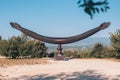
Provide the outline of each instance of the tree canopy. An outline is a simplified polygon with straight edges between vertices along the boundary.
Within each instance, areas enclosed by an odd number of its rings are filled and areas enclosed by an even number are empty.
[[[110,9],[109,5],[108,7],[109,2],[108,4],[107,0],[102,1],[98,1],[96,2],[93,0],[78,0],[77,5],[78,3],[78,6],[83,8],[85,13],[87,13],[91,18],[92,20],[95,13],[98,13],[103,12],[107,12],[108,9]]]
[[[0,40],[0,55],[5,56],[9,58],[15,59],[18,58],[25,58],[23,57],[32,58],[41,58],[45,56],[46,54],[46,52],[47,48],[43,42],[36,40],[28,38],[29,37],[24,34],[20,35],[22,36],[19,36],[15,37],[17,36],[12,36],[10,39],[6,40]]]

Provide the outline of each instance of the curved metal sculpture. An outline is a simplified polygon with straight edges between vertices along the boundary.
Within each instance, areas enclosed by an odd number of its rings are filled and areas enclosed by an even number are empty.
[[[63,44],[72,43],[86,38],[96,33],[97,32],[106,28],[110,25],[110,22],[105,22],[103,23],[99,26],[95,28],[90,30],[78,35],[70,37],[49,37],[41,35],[38,34],[30,30],[26,29],[22,27],[17,23],[10,22],[10,25],[14,28],[19,30],[29,36],[35,39],[37,39],[41,41],[54,44],[58,44],[58,47],[57,49],[61,55],[62,53],[62,49],[61,45]]]

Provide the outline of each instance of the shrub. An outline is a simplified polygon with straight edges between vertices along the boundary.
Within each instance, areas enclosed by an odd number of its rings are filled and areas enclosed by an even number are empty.
[[[2,55],[13,59],[20,58],[31,57],[34,58],[32,57],[36,58],[34,57],[40,58],[45,56],[46,54],[47,46],[46,48],[45,44],[40,41],[36,40],[30,39],[24,35],[22,36],[18,36],[16,37],[14,36],[7,40],[1,40],[0,43],[0,55]]]
[[[115,49],[118,54],[117,53],[117,58],[120,58],[120,29],[117,29],[115,33],[110,33],[110,38],[112,47]]]
[[[81,50],[78,52],[79,58],[90,58],[91,56],[91,49],[83,49],[85,50]]]
[[[91,57],[99,58],[103,58],[104,57],[103,53],[104,53],[103,49],[103,45],[100,43],[95,43],[95,44],[91,53]]]

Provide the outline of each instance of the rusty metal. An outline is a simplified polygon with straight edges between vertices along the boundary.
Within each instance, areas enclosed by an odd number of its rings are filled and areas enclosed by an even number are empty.
[[[14,28],[19,30],[29,36],[35,39],[37,39],[41,41],[54,44],[58,44],[58,49],[57,49],[60,55],[61,53],[62,55],[62,49],[61,45],[64,44],[72,43],[78,41],[79,41],[88,37],[96,33],[97,32],[106,28],[110,25],[110,22],[105,22],[103,23],[99,26],[95,28],[85,32],[81,34],[69,37],[50,37],[41,35],[36,33],[32,31],[22,27],[17,23],[10,22],[10,25]]]

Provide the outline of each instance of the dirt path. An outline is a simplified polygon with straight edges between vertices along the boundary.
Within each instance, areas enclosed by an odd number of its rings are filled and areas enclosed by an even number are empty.
[[[98,59],[72,59],[74,60],[64,61],[57,61],[49,60],[50,63],[48,64],[44,64],[28,65],[19,65],[3,67],[0,67],[0,79],[7,80],[39,80],[71,80],[120,80],[120,62],[110,61],[112,60]]]

